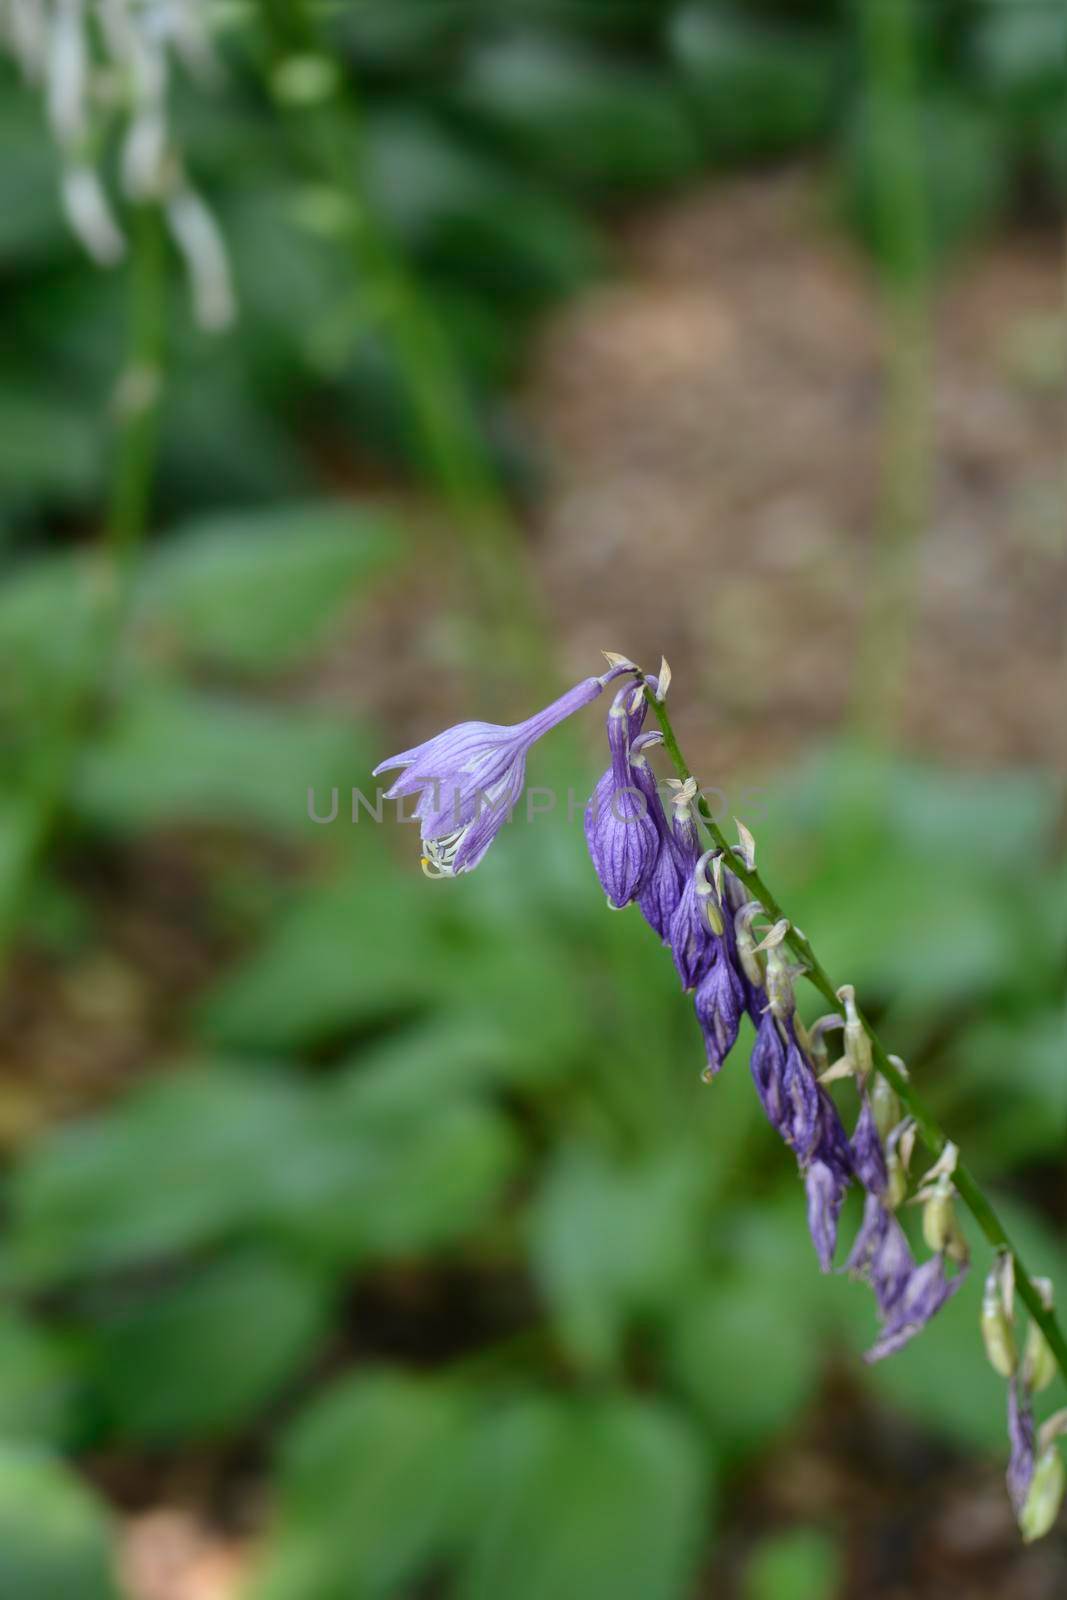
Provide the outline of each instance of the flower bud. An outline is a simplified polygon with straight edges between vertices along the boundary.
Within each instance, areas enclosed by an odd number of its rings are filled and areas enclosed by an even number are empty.
[[[703,913],[708,928],[715,936],[721,936],[724,930],[724,924],[721,912],[712,883],[706,878],[706,870],[698,870],[695,892],[698,904]],[[704,868],[710,858],[710,853],[704,859]]]
[[[795,975],[794,967],[783,944],[776,944],[766,951],[766,989],[769,1009],[777,1019],[784,1021],[794,1014],[796,1007],[793,979]]]
[[[1011,1266],[1011,1259],[1009,1255],[994,1264],[986,1278],[981,1309],[980,1324],[986,1353],[992,1367],[1000,1375],[1006,1378],[1012,1377],[1016,1369],[1018,1358],[1012,1326],[1010,1310],[1006,1305],[1003,1291],[1004,1259]]]
[[[879,1072],[875,1076],[870,1092],[872,1110],[879,1135],[885,1141],[901,1120],[902,1108],[898,1095],[888,1081]],[[897,1057],[889,1057],[890,1061],[906,1076],[903,1062]]]
[[[942,1175],[927,1193],[923,1214],[923,1237],[931,1250],[962,1264],[968,1259],[968,1248],[960,1227],[954,1205],[954,1187],[948,1175]]]
[[[908,1189],[908,1175],[898,1150],[887,1151],[887,1185],[883,1201],[889,1211],[896,1211],[906,1198]]]
[[[862,1087],[872,1069],[872,1054],[870,1038],[859,1016],[855,998],[855,991],[853,985],[843,985],[837,992],[845,1008],[845,1025],[844,1034],[845,1052],[854,1072]]]
[[[887,1176],[887,1187],[884,1199],[888,1210],[897,1210],[907,1196],[910,1164],[916,1137],[916,1128],[913,1120],[909,1116],[895,1126],[885,1141]]]
[[[1053,1526],[1062,1504],[1067,1478],[1061,1453],[1056,1444],[1051,1444],[1039,1455],[1034,1467],[1029,1489],[1019,1520],[1023,1542],[1030,1543],[1045,1536]]]
[[[1057,1373],[1057,1363],[1046,1338],[1036,1321],[1031,1319],[1024,1348],[1022,1372],[1024,1382],[1032,1393],[1040,1393],[1050,1385]],[[1051,1280],[1036,1277],[1033,1282],[1047,1311],[1052,1309],[1053,1301]]]
[[[763,988],[765,976],[763,961],[756,952],[756,942],[753,936],[751,924],[755,916],[762,914],[763,909],[758,901],[749,901],[735,913],[735,939],[738,959],[746,978],[756,988]]]
[[[836,1013],[831,1013],[817,1019],[810,1030],[805,1030],[803,1041],[817,1075],[821,1075],[830,1070],[828,1050],[825,1036],[827,1032],[843,1028],[844,1024],[843,1019]]]

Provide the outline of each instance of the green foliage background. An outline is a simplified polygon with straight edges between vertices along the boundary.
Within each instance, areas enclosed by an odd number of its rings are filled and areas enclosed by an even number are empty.
[[[741,1047],[713,1091],[700,1090],[698,1031],[653,940],[634,916],[606,917],[576,830],[553,820],[506,834],[476,877],[433,892],[415,875],[409,834],[307,824],[304,793],[363,785],[393,732],[301,698],[301,674],[418,555],[400,512],[329,489],[336,460],[437,485],[398,323],[436,330],[424,378],[449,373],[475,421],[477,446],[513,494],[530,489],[531,455],[501,403],[543,310],[613,268],[605,219],[637,194],[682,187],[704,173],[818,149],[827,169],[828,226],[850,229],[891,283],[903,262],[879,201],[887,108],[864,63],[858,6],[521,0],[396,0],[334,9],[325,22],[345,83],[340,128],[350,187],[309,168],[303,133],[268,90],[293,15],[236,6],[222,37],[228,78],[215,97],[181,91],[176,112],[188,160],[232,251],[241,320],[220,339],[195,330],[177,271],[169,288],[166,392],[153,520],[110,671],[93,688],[70,775],[25,883],[19,867],[50,803],[49,757],[66,705],[93,674],[98,552],[113,456],[109,396],[124,348],[124,275],[94,272],[64,230],[39,102],[7,73],[0,84],[0,266],[9,325],[0,384],[0,738],[0,923],[12,986],[27,951],[74,972],[104,937],[84,862],[136,874],[144,845],[176,833],[200,865],[197,906],[215,964],[123,1093],[94,1113],[11,1144],[0,1264],[0,1597],[94,1600],[116,1593],[106,1511],[87,1465],[101,1453],[250,1452],[269,1485],[270,1525],[249,1600],[346,1600],[440,1592],[464,1600],[668,1599],[693,1594],[745,1470],[782,1446],[838,1362],[876,1398],[961,1447],[1001,1451],[1003,1397],[975,1338],[978,1274],[917,1346],[869,1374],[855,1360],[873,1333],[866,1295],[814,1271],[795,1179],[759,1114]],[[872,770],[838,748],[779,778],[760,837],[766,873],[834,970],[859,985],[979,1169],[996,1174],[1014,1222],[1043,1270],[1067,1285],[1067,1251],[1029,1195],[1062,1152],[1064,891],[1053,780],[1030,772],[974,780],[901,762]],[[1049,205],[1064,185],[1062,14],[1056,5],[945,3],[921,8],[914,102],[925,134],[923,274],[950,269],[954,252],[1020,205]],[[836,1529],[802,1527],[765,1538],[743,1575],[746,1597],[832,1596],[842,1580]],[[384,275],[350,242],[362,207],[378,220],[394,264]],[[592,782],[588,756],[538,752],[535,781]]]

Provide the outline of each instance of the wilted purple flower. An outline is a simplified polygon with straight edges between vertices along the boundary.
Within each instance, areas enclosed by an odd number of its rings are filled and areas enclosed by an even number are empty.
[[[824,1115],[824,1107],[813,1071],[799,1046],[791,1022],[790,1024],[782,1082],[785,1106],[785,1126],[780,1130],[802,1163],[811,1158],[818,1140]]]
[[[751,1070],[768,1120],[795,1152],[806,1184],[809,1228],[823,1271],[829,1271],[835,1247],[839,1213],[854,1170],[849,1142],[832,1099],[818,1083],[811,1066],[799,1044],[791,1020],[783,1025],[768,1011],[761,1017],[751,1060]]]
[[[862,1225],[843,1270],[869,1282],[875,1294],[880,1316],[884,1321],[890,1316],[916,1266],[907,1239],[897,1218],[874,1194],[867,1194]]]
[[[736,1041],[744,1008],[745,998],[741,980],[732,962],[728,943],[724,935],[714,941],[714,954],[711,966],[697,985],[694,996],[694,1006],[703,1037],[707,1055],[706,1077],[716,1075]]]
[[[855,1172],[868,1192],[879,1196],[884,1194],[888,1181],[885,1156],[869,1096],[863,1094],[861,1110],[851,1142],[852,1159]]]
[[[1035,1435],[1033,1415],[1029,1395],[1014,1376],[1008,1386],[1008,1424],[1010,1447],[1010,1457],[1007,1472],[1008,1491],[1017,1519],[1021,1519],[1027,1501],[1035,1467]]]
[[[642,695],[635,711],[628,711],[626,701],[633,698],[633,687],[625,686],[616,696],[607,719],[611,765],[599,780],[585,812],[585,832],[591,858],[610,905],[618,909],[634,900],[654,867],[659,844],[659,834],[645,794],[638,785],[630,760],[630,741],[639,731],[645,715],[645,703]]]
[[[776,1021],[769,1012],[765,1012],[758,1025],[756,1039],[750,1060],[751,1073],[768,1121],[784,1138],[787,1125],[785,1118],[785,1101],[783,1081],[786,1059],[786,1049]]]
[[[809,1231],[823,1272],[830,1272],[836,1245],[838,1219],[843,1201],[846,1187],[828,1164],[817,1158],[808,1165],[805,1180]]]
[[[950,1279],[946,1276],[944,1256],[937,1254],[910,1273],[890,1310],[880,1338],[864,1358],[870,1363],[896,1352],[920,1332],[958,1289],[966,1276],[966,1267]]]
[[[541,711],[514,726],[469,722],[451,727],[422,744],[379,763],[373,775],[398,767],[404,769],[385,796],[393,800],[418,793],[415,815],[421,823],[424,869],[433,868],[432,875],[451,876],[471,870],[480,862],[523,791],[527,750],[545,733],[597,698],[605,684],[627,668],[617,666],[602,676],[585,679]]]
[[[950,1279],[946,1276],[944,1255],[936,1255],[917,1267],[900,1222],[875,1193],[868,1193],[862,1226],[844,1269],[868,1281],[873,1289],[883,1327],[881,1335],[864,1359],[872,1363],[897,1351],[922,1330],[960,1286],[966,1274],[963,1270]]]

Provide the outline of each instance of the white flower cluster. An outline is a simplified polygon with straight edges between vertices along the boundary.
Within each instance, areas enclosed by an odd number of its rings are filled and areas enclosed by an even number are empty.
[[[124,196],[133,202],[158,202],[189,274],[197,321],[206,328],[219,329],[233,320],[235,305],[227,255],[220,231],[207,205],[190,184],[167,122],[167,91],[172,59],[200,78],[210,77],[215,68],[201,0],[0,0],[0,46],[16,58],[26,80],[40,89],[63,163],[62,200],[71,227],[98,264],[111,266],[125,255],[125,238],[97,166],[97,158],[111,128],[121,128],[120,183]]]

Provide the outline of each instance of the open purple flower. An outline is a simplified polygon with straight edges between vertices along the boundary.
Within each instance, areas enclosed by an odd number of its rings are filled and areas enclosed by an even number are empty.
[[[631,740],[638,735],[647,709],[642,695],[635,710],[628,710],[627,701],[633,698],[632,686],[626,686],[616,695],[607,719],[611,764],[598,782],[586,810],[585,831],[591,859],[610,905],[618,910],[634,900],[644,885],[658,856],[659,834],[644,791],[638,784],[630,759]]]
[[[532,717],[512,726],[467,721],[448,729],[420,745],[385,760],[374,769],[374,776],[398,767],[403,769],[385,796],[391,800],[418,794],[415,814],[421,825],[424,870],[430,875],[448,877],[472,870],[482,859],[499,830],[507,820],[524,786],[526,754],[532,745],[548,731],[597,698],[608,681],[629,668],[619,666],[600,677],[587,678]]]

